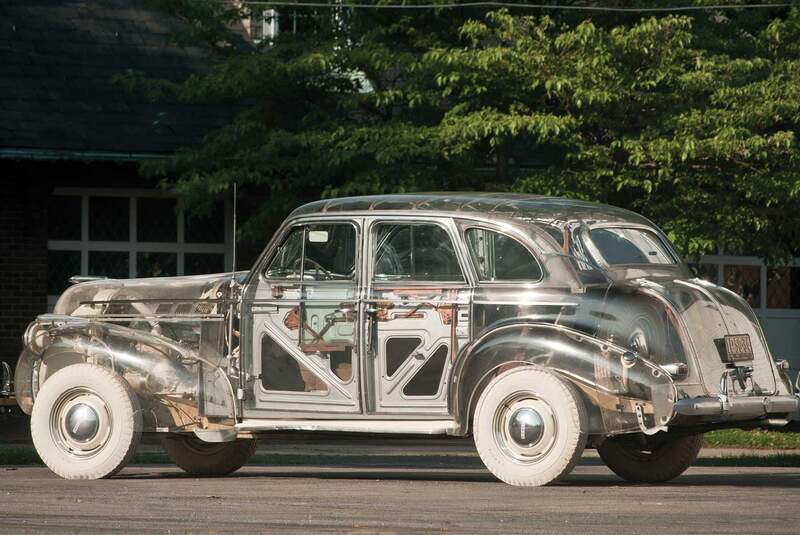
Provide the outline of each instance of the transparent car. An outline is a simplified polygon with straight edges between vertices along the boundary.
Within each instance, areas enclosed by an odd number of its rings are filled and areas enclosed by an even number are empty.
[[[727,290],[694,277],[663,233],[647,219],[620,208],[572,200],[524,195],[459,193],[372,196],[318,201],[298,208],[288,217],[250,271],[203,276],[82,282],[69,288],[58,300],[53,314],[42,315],[27,328],[15,378],[16,397],[30,415],[33,440],[42,460],[61,477],[77,479],[108,477],[127,464],[142,433],[161,433],[163,446],[177,465],[193,474],[221,475],[236,471],[255,452],[256,440],[278,430],[471,436],[485,465],[498,478],[513,485],[536,486],[556,481],[572,469],[586,447],[596,448],[604,462],[623,479],[639,482],[667,481],[683,472],[697,457],[705,431],[719,428],[783,426],[798,409],[798,397],[781,364],[774,363],[756,317],[744,300]]]

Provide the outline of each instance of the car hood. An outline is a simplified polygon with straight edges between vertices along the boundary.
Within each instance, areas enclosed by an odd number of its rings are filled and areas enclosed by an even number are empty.
[[[185,302],[189,301],[222,299],[227,296],[232,275],[236,284],[242,284],[248,272],[240,272],[190,276],[135,279],[105,279],[81,283],[67,289],[59,298],[52,312],[59,315],[93,316],[108,315],[115,311],[113,304],[122,302],[141,314],[147,314],[152,312],[150,304]]]

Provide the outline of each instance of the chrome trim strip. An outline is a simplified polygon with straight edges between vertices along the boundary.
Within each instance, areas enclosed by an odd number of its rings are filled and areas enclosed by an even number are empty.
[[[422,434],[445,434],[457,427],[455,420],[329,420],[279,419],[247,419],[235,426],[237,431],[262,431],[285,430],[358,432],[375,433]]]

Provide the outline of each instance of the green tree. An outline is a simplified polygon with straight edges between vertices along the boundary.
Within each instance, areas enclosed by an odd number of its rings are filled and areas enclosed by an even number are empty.
[[[578,197],[633,208],[662,225],[685,254],[700,254],[721,247],[782,260],[800,249],[800,197],[796,169],[799,152],[795,137],[800,121],[800,13],[797,9],[700,11],[685,15],[616,14],[451,8],[393,11],[297,8],[307,30],[300,34],[283,33],[274,41],[247,48],[229,24],[243,13],[218,3],[189,0],[150,0],[192,22],[184,39],[203,39],[222,53],[223,60],[207,74],[177,84],[127,75],[123,82],[156,98],[172,98],[193,102],[228,102],[236,112],[229,124],[208,136],[205,143],[143,167],[147,173],[173,177],[171,185],[197,202],[228,188],[233,180],[268,199],[248,225],[263,239],[262,227],[304,200],[324,196],[421,190],[508,190]]]

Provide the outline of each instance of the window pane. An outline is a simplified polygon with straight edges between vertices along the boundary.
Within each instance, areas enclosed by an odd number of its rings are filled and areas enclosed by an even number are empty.
[[[184,274],[189,275],[219,273],[225,271],[223,254],[203,253],[186,253],[184,256]]]
[[[723,269],[724,282],[724,286],[741,296],[754,308],[760,307],[760,266],[732,265],[725,265]]]
[[[126,241],[130,240],[129,225],[129,199],[122,197],[89,197],[89,238],[93,241]]]
[[[154,277],[175,276],[177,273],[177,253],[155,252],[148,252],[144,253],[140,252],[136,256],[137,277]]]
[[[322,380],[302,364],[271,338],[267,335],[263,335],[261,350],[261,376],[262,386],[267,390],[297,392],[328,392],[328,387]]]
[[[674,264],[675,260],[665,246],[660,237],[653,232],[634,228],[603,228],[590,231],[591,241],[596,245],[606,262],[610,265],[643,264]]]
[[[94,251],[90,251],[88,255],[88,276],[98,276],[112,278],[129,278],[129,254],[126,252]]]
[[[309,280],[352,280],[355,276],[356,239],[356,230],[351,224],[332,224],[330,225],[309,225],[306,235],[304,279]]]
[[[519,280],[538,281],[542,275],[540,266],[529,250],[515,239],[502,234],[484,229],[471,228],[466,231],[467,243],[481,281],[506,280],[510,281]]]
[[[278,250],[276,255],[265,272],[265,276],[271,278],[276,278],[299,279],[300,275],[300,262],[302,250],[303,231],[303,227],[297,227],[291,231]]]
[[[184,241],[190,243],[224,243],[225,226],[224,213],[224,203],[216,203],[208,215],[201,215],[185,211],[184,220]]]
[[[376,245],[374,276],[375,280],[396,280],[412,278],[411,226],[405,225],[382,225],[378,228]]]
[[[177,199],[137,198],[137,217],[136,221],[137,235],[137,240],[141,242],[177,242]]]
[[[377,227],[374,276],[375,280],[463,281],[463,275],[460,269],[452,242],[446,231],[437,225],[415,224],[411,225],[395,224],[382,224]]]
[[[716,284],[718,280],[718,264],[702,264],[690,263],[689,267],[695,276],[706,281]]]
[[[48,239],[53,240],[81,240],[81,219],[82,201],[80,196],[52,195],[49,200],[48,211]]]
[[[800,308],[800,268],[796,267],[783,267],[777,268],[767,269],[767,308]]]
[[[61,294],[69,285],[68,279],[75,275],[80,275],[81,259],[81,255],[80,251],[61,251],[49,250],[47,259],[48,263],[47,270],[47,291],[49,295]]]

